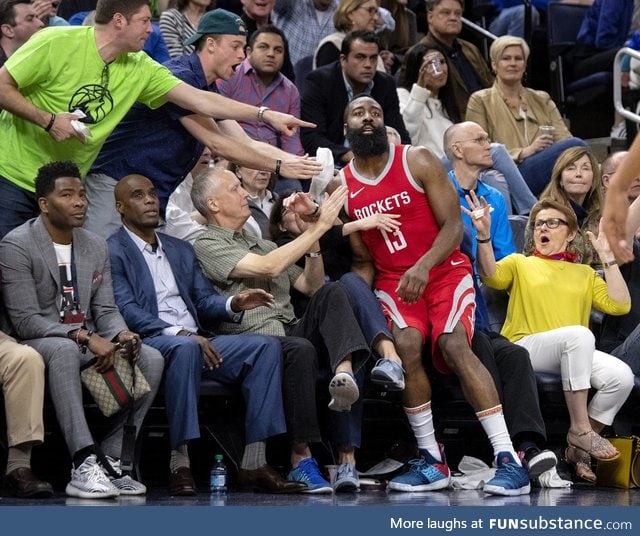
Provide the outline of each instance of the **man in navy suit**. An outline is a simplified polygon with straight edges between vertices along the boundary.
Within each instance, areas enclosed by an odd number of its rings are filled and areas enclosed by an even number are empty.
[[[191,246],[186,242],[155,232],[159,219],[159,203],[155,188],[149,179],[140,175],[129,175],[118,182],[115,190],[116,207],[125,225],[108,240],[116,302],[123,316],[140,335],[146,344],[159,350],[165,358],[165,400],[170,428],[171,454],[169,488],[172,495],[191,495],[195,493],[195,485],[190,472],[187,445],[188,440],[199,437],[197,405],[201,377],[214,378],[222,382],[241,385],[246,403],[246,445],[238,476],[238,486],[267,492],[284,493],[302,491],[307,487],[303,484],[284,480],[265,461],[265,439],[286,432],[281,387],[281,346],[277,338],[254,335],[213,336],[218,321],[240,321],[243,311],[272,304],[274,296],[262,290],[241,292],[228,298],[220,296],[202,274]]]

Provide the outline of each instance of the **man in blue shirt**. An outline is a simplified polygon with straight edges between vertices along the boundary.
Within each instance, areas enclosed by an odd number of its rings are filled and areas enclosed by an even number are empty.
[[[489,319],[494,312],[488,308],[479,284],[475,262],[473,262],[476,288],[476,319],[472,348],[492,376],[503,405],[505,419],[514,447],[522,454],[531,479],[556,466],[557,460],[554,453],[540,448],[546,440],[545,426],[539,408],[535,376],[527,352],[492,330]],[[484,183],[478,178],[482,170],[492,166],[490,139],[481,126],[473,122],[465,122],[452,125],[445,131],[443,143],[446,155],[451,161],[453,169],[448,174],[460,196],[465,235],[460,249],[474,261],[478,241],[491,241],[496,260],[516,252],[513,241],[504,198],[498,190]],[[478,238],[472,220],[480,198],[484,198],[492,209],[490,237]]]

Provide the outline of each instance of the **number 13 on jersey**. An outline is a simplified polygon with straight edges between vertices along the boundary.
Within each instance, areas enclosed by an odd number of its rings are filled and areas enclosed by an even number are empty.
[[[392,254],[403,249],[407,247],[407,243],[403,234],[401,230],[397,228],[393,233],[389,233],[381,229],[380,231],[383,237],[389,251]]]

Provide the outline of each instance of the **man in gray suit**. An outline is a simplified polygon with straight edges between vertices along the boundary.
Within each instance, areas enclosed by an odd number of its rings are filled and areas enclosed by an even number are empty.
[[[46,364],[49,387],[59,423],[73,461],[71,480],[65,491],[70,496],[84,498],[108,498],[121,494],[137,495],[146,493],[145,485],[119,472],[124,423],[127,416],[120,413],[113,417],[112,427],[100,445],[114,471],[112,475],[97,459],[96,448],[84,415],[79,367],[95,357],[97,371],[104,372],[113,366],[116,351],[124,345],[132,346],[139,366],[151,387],[152,391],[135,402],[135,423],[138,429],[155,395],[162,375],[163,359],[157,351],[141,344],[138,335],[129,331],[114,302],[108,252],[105,240],[81,228],[85,218],[87,202],[78,167],[73,162],[54,162],[41,167],[36,178],[36,194],[40,215],[8,233],[0,244],[0,266],[3,278],[3,293],[7,312],[18,337],[41,354]]]

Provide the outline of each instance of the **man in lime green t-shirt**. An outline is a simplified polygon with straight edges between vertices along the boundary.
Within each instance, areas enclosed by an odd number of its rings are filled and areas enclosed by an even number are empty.
[[[97,0],[95,27],[49,28],[37,33],[9,59],[0,72],[0,131],[0,238],[13,228],[39,213],[34,194],[34,179],[40,166],[52,161],[73,160],[84,176],[109,134],[135,102],[139,101],[152,108],[171,102],[194,112],[219,119],[254,120],[258,117],[286,134],[292,134],[299,126],[312,126],[292,116],[243,104],[210,92],[197,90],[176,78],[166,69],[141,52],[151,30],[149,0]],[[314,161],[301,159],[301,175],[311,177],[319,167]],[[275,159],[265,159],[262,168],[272,171],[278,167]]]

